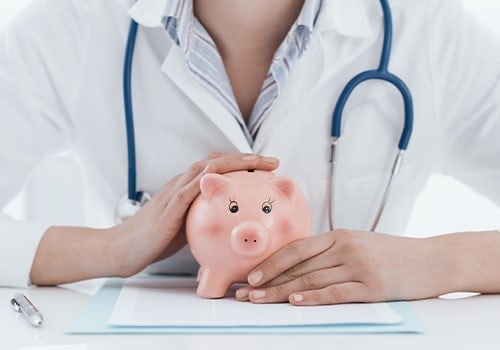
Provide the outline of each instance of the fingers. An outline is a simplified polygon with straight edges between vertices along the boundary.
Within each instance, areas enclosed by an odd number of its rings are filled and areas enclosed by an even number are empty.
[[[260,287],[249,291],[248,299],[254,303],[272,303],[289,301],[290,295],[296,292],[322,289],[332,285],[352,281],[352,277],[346,268],[342,266],[338,267],[314,271],[306,274],[296,279],[279,285]]]
[[[201,163],[196,163],[191,165],[189,169],[183,173],[178,175],[164,185],[157,194],[154,199],[160,202],[164,207],[170,202],[171,198],[175,195],[184,187],[189,185],[193,185],[197,188],[199,193],[199,181],[204,173],[215,172],[215,166],[208,164],[203,167]]]
[[[244,286],[246,287],[242,287],[236,290],[235,296],[238,301],[249,301],[249,294],[252,289],[251,290],[251,287]]]
[[[203,171],[198,174],[187,183],[179,189],[175,191],[175,194],[169,200],[164,203],[165,209],[163,215],[167,217],[167,221],[170,225],[173,224],[177,225],[178,220],[183,220],[184,217],[190,205],[198,195],[200,191],[200,181],[202,176],[207,173],[213,172],[213,167],[210,163]],[[184,179],[179,181],[179,186],[184,183]],[[186,177],[190,179],[190,176]]]
[[[382,301],[382,299],[376,298],[367,285],[360,282],[348,282],[344,283],[331,285],[321,289],[311,290],[301,292],[297,292],[290,295],[288,301],[292,304],[298,306],[303,306],[324,305],[345,303],[362,302],[375,302]]]
[[[171,188],[167,194],[163,196],[163,204],[165,208],[173,201],[181,201],[186,203],[188,208],[191,203],[197,196],[200,192],[200,183],[202,176],[208,173],[215,173],[215,168],[212,164],[208,164],[203,170],[199,172],[189,171],[183,174]]]
[[[177,176],[162,187],[157,196],[156,200],[165,203],[169,202],[170,198],[176,194],[180,189],[189,184],[201,174],[208,172],[226,173],[231,171],[256,169],[257,170],[265,170],[270,171],[276,169],[279,164],[278,158],[261,156],[253,154],[229,153],[212,153],[206,158],[191,165],[187,171]]]
[[[236,299],[240,301],[249,301],[257,304],[287,302],[297,306],[329,305],[334,304],[360,302],[378,302],[384,300],[382,296],[376,293],[372,290],[364,282],[353,281],[346,267],[338,267],[336,268],[313,272],[293,281],[281,285],[265,288],[254,289],[246,286],[241,288],[236,291]]]
[[[252,154],[230,153],[216,153],[211,155],[201,162],[204,164],[212,164],[215,166],[217,173],[223,173],[240,170],[265,170],[270,171],[276,169],[279,164],[278,158],[268,157]]]
[[[249,284],[255,287],[261,286],[289,270],[289,273],[280,278],[283,281],[298,277],[294,274],[300,275],[303,268],[304,272],[312,271],[308,265],[302,263],[307,260],[320,254],[331,248],[334,244],[334,240],[333,235],[327,234],[299,240],[290,243],[279,250],[255,268],[249,275],[248,280]],[[317,265],[317,261],[312,261],[310,265]],[[332,266],[330,260],[327,266]],[[297,265],[299,267],[292,268]]]
[[[331,249],[324,251],[323,252],[297,264],[293,266],[265,284],[266,287],[278,285],[291,281],[309,273],[327,268],[333,268],[339,266],[341,261],[335,252]]]

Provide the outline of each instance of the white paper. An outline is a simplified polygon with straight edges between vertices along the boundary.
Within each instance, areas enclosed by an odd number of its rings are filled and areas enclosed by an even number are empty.
[[[248,302],[240,302],[231,297],[220,299],[202,299],[196,295],[196,281],[189,278],[160,278],[130,280],[125,282],[108,323],[114,326],[170,326],[278,326],[354,324],[393,324],[402,322],[402,318],[385,303],[361,304],[347,304],[323,306],[302,306],[298,307],[287,303],[275,304],[252,304]]]
[[[19,348],[16,350],[88,350],[88,346],[84,344],[77,344],[75,345],[60,345],[36,346],[32,346]]]

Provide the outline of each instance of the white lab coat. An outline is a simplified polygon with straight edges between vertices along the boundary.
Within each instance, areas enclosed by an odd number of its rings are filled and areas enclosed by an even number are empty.
[[[159,22],[165,0],[138,0],[130,13],[140,24],[134,57],[133,76],[138,188],[154,194],[168,180],[211,152],[252,152],[279,157],[281,164],[277,172],[294,177],[309,201],[313,219],[313,231],[318,234],[327,230],[327,185],[331,112],[342,87],[355,73],[378,66],[382,30],[379,3],[372,0],[326,0],[307,51],[293,67],[289,80],[264,121],[253,148],[249,147],[236,121],[214,96],[187,74],[182,54],[166,35]],[[126,141],[121,87],[123,54],[128,32],[130,0],[37,0],[2,33],[0,45],[0,206],[4,205],[20,190],[34,168],[44,157],[61,149],[72,148],[84,169],[89,191],[101,195],[92,199],[92,206],[100,205],[103,218],[113,219],[116,202],[127,189]],[[463,12],[459,1],[407,0],[392,2],[394,37],[390,69],[404,79],[412,91],[415,105],[415,121],[413,135],[406,158],[377,231],[396,234],[401,232],[417,195],[433,171],[450,174],[498,202],[500,197],[500,40],[479,26]],[[336,182],[335,222],[338,227],[367,230],[371,225],[394,159],[402,126],[403,110],[400,95],[382,82],[369,82],[355,92],[345,111]],[[19,222],[2,215],[0,222],[0,285],[26,285],[33,258],[40,238],[50,223]]]

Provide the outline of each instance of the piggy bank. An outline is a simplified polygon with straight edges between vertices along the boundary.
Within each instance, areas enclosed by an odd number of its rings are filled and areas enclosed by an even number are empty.
[[[236,282],[245,282],[250,271],[257,265],[289,242],[311,235],[310,212],[306,201],[293,179],[276,175],[266,171],[238,171],[224,174],[205,174],[200,181],[200,193],[193,203],[188,213],[186,224],[187,241],[193,255],[200,265],[197,294],[205,298],[223,298],[230,286]]]

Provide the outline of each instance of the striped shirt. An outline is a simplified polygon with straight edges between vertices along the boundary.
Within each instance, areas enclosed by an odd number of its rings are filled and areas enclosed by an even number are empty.
[[[306,49],[318,14],[320,10],[322,0],[306,0],[300,14],[274,55],[273,60],[247,124],[245,122],[239,108],[235,97],[221,57],[213,40],[209,34],[193,14],[193,0],[167,0],[162,22],[169,36],[181,49],[184,55],[188,72],[192,77],[210,91],[238,122],[251,146],[267,113],[283,88],[288,78],[292,65],[303,53]]]

